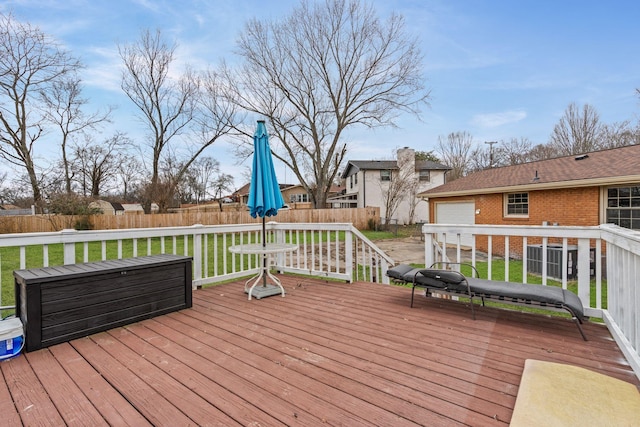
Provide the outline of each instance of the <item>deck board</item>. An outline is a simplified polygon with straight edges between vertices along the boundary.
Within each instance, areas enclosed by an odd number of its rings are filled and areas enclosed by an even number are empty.
[[[42,385],[63,419],[66,425],[82,427],[85,426],[108,426],[107,422],[71,378],[67,374],[61,365],[56,359],[51,352],[36,352],[27,353],[26,358],[37,376],[39,381]]]
[[[145,418],[114,388],[110,385],[102,375],[98,372],[69,344],[65,343],[48,348],[52,354],[83,393],[100,413],[108,425],[115,426],[128,426],[133,427],[151,425],[149,421]]]
[[[0,364],[0,408],[12,425],[285,425],[349,425],[508,426],[526,358],[578,365],[639,385],[638,380],[603,324],[584,324],[589,341],[584,342],[570,319],[479,306],[473,321],[467,304],[417,296],[414,308],[409,308],[410,289],[362,282],[351,284],[283,275],[287,296],[248,301],[240,281],[194,291],[194,307],[22,355]]]

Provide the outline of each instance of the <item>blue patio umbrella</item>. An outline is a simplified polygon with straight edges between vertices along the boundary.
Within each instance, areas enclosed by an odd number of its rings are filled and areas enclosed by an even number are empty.
[[[265,217],[277,215],[279,209],[285,205],[276,176],[271,152],[269,144],[269,139],[265,123],[262,119],[257,122],[257,127],[254,137],[254,150],[251,181],[248,202],[248,206],[250,210],[250,214],[253,218],[262,217],[262,245],[266,248],[266,240]],[[267,266],[266,256],[263,256],[263,268],[266,272]],[[263,287],[266,287],[266,274],[263,274]]]
[[[259,216],[263,218],[263,224],[265,216],[273,216],[277,215],[277,210],[285,206],[276,176],[269,144],[269,138],[264,120],[257,121],[257,127],[254,137],[254,150],[251,182],[248,203],[251,215],[254,219]]]

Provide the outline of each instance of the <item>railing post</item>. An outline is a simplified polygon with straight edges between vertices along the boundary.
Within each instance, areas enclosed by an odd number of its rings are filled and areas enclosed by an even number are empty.
[[[353,280],[353,268],[354,264],[353,253],[353,235],[351,230],[346,230],[345,233],[345,272],[347,277],[349,278],[348,281],[350,284]]]
[[[267,224],[267,230],[272,233],[274,239],[276,244],[281,244],[285,243],[285,237],[284,230],[277,228],[278,222],[274,221],[269,221]],[[275,254],[275,266],[280,267],[284,266],[285,262],[285,256],[284,252]],[[283,270],[277,269],[278,272],[281,272]],[[271,231],[275,229],[275,233]]]
[[[74,264],[76,263],[75,256],[75,243],[73,242],[63,242],[64,261],[63,259],[64,265]],[[63,240],[64,241],[66,235],[73,235],[78,233],[78,231],[74,229],[64,229],[60,232]]]
[[[434,255],[434,241],[432,233],[426,233],[424,238],[425,244],[425,267],[429,267],[435,263]]]
[[[578,296],[587,307],[591,307],[590,298],[590,239],[580,238],[578,240],[577,266],[578,284]]]
[[[196,280],[202,279],[203,275],[202,262],[203,262],[202,247],[202,233],[198,230],[194,230],[192,235],[193,241],[193,279]],[[191,228],[200,229],[204,226],[201,224],[194,224]]]

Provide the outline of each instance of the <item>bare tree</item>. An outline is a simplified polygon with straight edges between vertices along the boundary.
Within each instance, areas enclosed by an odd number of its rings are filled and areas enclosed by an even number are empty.
[[[183,176],[178,187],[178,196],[182,203],[201,203],[205,201],[208,195],[212,195],[212,185],[215,178],[220,172],[220,166],[218,161],[211,157],[202,157],[193,162],[187,171]]]
[[[268,119],[273,129],[272,153],[291,169],[305,189],[311,194],[313,204],[317,209],[325,206],[328,192],[348,151],[342,135],[345,130],[356,125],[370,127],[393,126],[397,117],[405,111],[419,116],[420,108],[428,103],[429,91],[425,88],[422,70],[422,57],[416,41],[406,35],[403,17],[393,14],[385,23],[379,19],[371,6],[358,0],[328,0],[315,3],[305,0],[286,18],[272,22],[256,20],[249,21],[240,37],[238,49],[245,62],[239,70],[227,70],[226,74],[231,83],[228,98],[250,112],[256,113]]]
[[[55,81],[50,87],[41,89],[41,94],[45,108],[45,118],[52,123],[59,129],[61,138],[61,149],[62,163],[66,192],[71,194],[73,177],[67,150],[68,144],[79,134],[96,128],[99,124],[108,120],[111,110],[110,108],[105,112],[95,112],[87,115],[83,112],[83,108],[88,102],[82,95],[81,81],[76,73],[69,73],[66,78]]]
[[[141,119],[147,124],[150,135],[149,144],[152,150],[151,163],[151,178],[149,199],[146,204],[145,211],[150,212],[150,204],[154,198],[159,197],[160,186],[160,165],[163,153],[169,143],[187,127],[193,118],[193,111],[198,88],[197,83],[189,72],[177,79],[173,79],[170,74],[170,67],[174,61],[176,45],[169,46],[163,41],[160,31],[153,33],[147,30],[142,32],[139,41],[131,45],[118,47],[125,68],[123,72],[121,86],[125,93],[141,112]],[[166,206],[161,206],[161,212],[166,211]]]
[[[42,194],[34,157],[34,145],[45,132],[45,121],[41,110],[43,106],[41,95],[79,68],[81,64],[36,27],[16,21],[12,15],[0,14],[0,157],[26,171],[33,194],[34,203],[40,210],[42,206]]]
[[[602,125],[602,148],[616,148],[631,145],[640,144],[640,126],[638,126],[634,129],[630,121],[625,121]]]
[[[561,155],[571,155],[584,153],[594,151],[601,148],[602,126],[600,122],[599,114],[590,104],[584,104],[581,110],[575,103],[571,103],[566,109],[563,116],[555,126],[549,142],[552,145],[556,147]]]
[[[471,152],[468,157],[468,164],[465,173],[465,175],[469,173],[486,169],[500,163],[496,161],[497,153],[491,154],[490,149],[484,146],[476,146]]]
[[[557,157],[561,155],[558,147],[550,143],[546,144],[539,144],[532,147],[529,153],[530,160],[533,161],[545,160]]]
[[[202,153],[208,147],[232,130],[236,112],[235,105],[225,101],[221,94],[219,78],[217,74],[211,71],[199,77],[188,68],[179,78],[173,78],[170,68],[175,60],[176,45],[169,45],[164,42],[160,31],[153,33],[147,30],[143,32],[138,42],[129,46],[119,46],[119,52],[125,66],[121,87],[142,113],[142,119],[147,123],[150,133],[150,145],[152,149],[151,164],[151,182],[146,188],[146,211],[150,208],[151,201],[158,203],[160,212],[166,211],[169,201],[173,200],[177,185],[190,166]],[[200,136],[181,141],[186,148],[186,152],[180,152],[172,141],[189,129],[191,125],[199,126]],[[168,181],[161,182],[161,162],[170,162],[171,173],[163,175]]]
[[[133,201],[136,188],[139,188],[144,177],[143,168],[141,164],[135,156],[123,155],[116,167],[116,179],[118,182],[121,189],[120,197],[125,201]]]
[[[470,169],[471,165],[471,159],[470,155],[473,142],[473,137],[466,131],[454,132],[449,134],[446,139],[441,136],[438,137],[438,152],[443,164],[452,168],[448,175],[448,180],[451,181],[462,177],[466,175]]]
[[[218,202],[220,206],[222,202],[222,197],[225,192],[228,194],[233,191],[234,177],[228,174],[220,173],[215,178],[211,185],[211,191],[214,198],[219,201]]]
[[[7,184],[7,179],[8,173],[6,172],[0,172],[0,204],[4,204],[9,203],[10,198],[12,193],[10,189]]]
[[[416,196],[418,184],[418,177],[415,170],[415,152],[412,150],[397,150],[397,161],[398,169],[391,170],[390,180],[386,181],[380,181],[381,193],[384,205],[384,215],[389,225],[389,220],[394,217],[398,208],[403,201],[407,202],[409,206],[409,222],[413,222],[417,200]]]
[[[77,175],[76,181],[80,184],[82,194],[86,197],[98,197],[106,191],[106,186],[110,183],[114,186],[118,172],[118,165],[122,163],[123,156],[120,150],[125,146],[131,143],[130,139],[123,134],[119,133],[99,143],[95,143],[91,138],[87,136],[83,144],[77,144],[73,147],[72,162],[73,168]]]
[[[511,138],[506,141],[501,141],[500,145],[496,151],[498,159],[498,164],[502,166],[515,165],[524,163],[532,160],[530,153],[533,147],[533,143],[527,137],[523,137],[519,138]]]

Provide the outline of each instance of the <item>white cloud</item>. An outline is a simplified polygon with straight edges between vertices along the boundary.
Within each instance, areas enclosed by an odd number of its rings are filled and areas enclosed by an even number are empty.
[[[521,121],[527,117],[527,113],[522,110],[517,110],[515,111],[508,111],[495,113],[479,114],[475,115],[471,120],[472,124],[485,128],[492,128],[499,127],[504,125]]]

